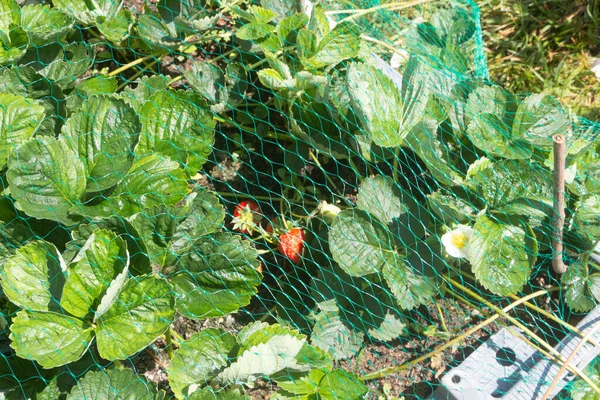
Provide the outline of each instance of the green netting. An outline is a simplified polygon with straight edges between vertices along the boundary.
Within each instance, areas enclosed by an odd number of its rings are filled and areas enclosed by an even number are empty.
[[[503,326],[516,326],[544,358],[556,359],[553,348],[600,299],[599,263],[593,252],[600,238],[600,161],[597,125],[572,114],[549,95],[511,93],[489,81],[477,6],[470,1],[280,0],[127,0],[27,2],[0,0],[0,175],[3,191],[0,200],[1,325],[0,390],[6,399],[242,399],[426,399],[440,384],[440,379]],[[600,372],[593,366],[574,374],[585,377],[562,391],[560,398],[595,398]],[[566,136],[566,167],[555,171],[554,136]],[[562,222],[556,193],[565,193],[565,218]],[[553,270],[562,261],[568,270],[563,275]],[[552,384],[541,381],[542,395]]]

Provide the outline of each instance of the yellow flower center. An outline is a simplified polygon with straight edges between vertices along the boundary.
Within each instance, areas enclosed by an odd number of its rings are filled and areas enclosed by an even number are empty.
[[[468,242],[468,238],[466,234],[461,232],[460,232],[453,235],[452,234],[451,242],[453,246],[459,249],[462,249],[466,247]]]

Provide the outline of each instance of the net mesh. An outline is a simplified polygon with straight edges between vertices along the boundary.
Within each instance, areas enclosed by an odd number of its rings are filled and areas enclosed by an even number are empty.
[[[179,398],[202,399],[361,399],[429,398],[441,386],[444,375],[476,352],[491,335],[506,327],[542,359],[566,365],[555,347],[567,334],[583,335],[575,326],[600,300],[599,263],[594,251],[600,236],[598,125],[573,114],[550,95],[510,93],[489,80],[477,5],[469,1],[281,0],[123,0],[55,0],[51,2],[0,0],[0,175],[3,191],[0,200],[1,326],[0,389],[6,399],[140,399]],[[507,398],[521,375],[486,378],[482,371],[502,370],[523,355],[505,350],[453,381],[466,398]],[[562,398],[597,397],[600,371],[594,365],[568,370],[576,379],[561,391],[550,375],[522,398],[539,398],[547,392]]]

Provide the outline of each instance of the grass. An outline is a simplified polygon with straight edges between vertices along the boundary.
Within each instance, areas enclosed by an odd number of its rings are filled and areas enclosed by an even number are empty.
[[[492,79],[518,93],[525,92],[538,92],[553,95],[577,114],[596,121],[600,120],[600,82],[590,70],[590,66],[593,56],[600,57],[600,1],[593,0],[477,0],[482,12],[482,25],[487,58]]]

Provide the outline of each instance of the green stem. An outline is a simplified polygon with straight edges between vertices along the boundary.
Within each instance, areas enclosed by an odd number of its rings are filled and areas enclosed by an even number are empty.
[[[352,157],[348,157],[348,162],[351,168],[356,175],[359,179],[359,181],[362,181],[363,177],[362,173],[360,173],[358,168],[352,159]]]
[[[450,333],[450,332],[446,324],[444,316],[441,308],[439,304],[439,303],[436,302],[436,306],[439,316],[441,324],[443,329],[446,333]]]
[[[259,319],[259,322],[265,322],[268,318],[272,317],[272,313],[273,315],[276,311],[276,307],[277,307],[276,305],[269,309],[268,312]]]
[[[167,86],[171,86],[174,83],[182,79],[183,79],[183,75],[179,75],[172,79],[167,83]]]
[[[394,182],[398,183],[399,162],[400,148],[401,147],[396,147],[394,151],[394,157],[392,169],[393,178]]]
[[[250,70],[252,70],[264,64],[269,60],[265,58],[255,63],[248,66],[247,68]]]
[[[117,368],[121,369],[125,368],[124,367],[121,361],[119,360],[114,360],[113,362]]]
[[[135,66],[149,59],[154,57],[153,55],[149,55],[142,58],[137,59],[124,65],[109,73],[108,76],[111,77],[119,74],[134,66]]]
[[[171,334],[171,330],[170,328],[165,332],[166,350],[167,354],[170,360],[174,357],[173,346]]]
[[[353,204],[349,201],[351,200],[347,199],[337,187],[336,185],[329,175],[322,166],[318,160],[317,156],[311,151],[309,151],[309,156],[314,162],[318,167],[324,175],[326,179],[333,188],[337,193],[338,197],[344,200],[347,204],[348,205],[352,206]]]
[[[493,322],[501,316],[498,312],[482,322],[451,340],[436,348],[432,351],[413,360],[399,366],[385,368],[363,376],[359,378],[362,381],[377,379],[387,376],[391,374],[398,373],[407,369],[440,353],[446,349],[457,343]],[[529,295],[513,303],[501,310],[504,314],[509,311],[518,306],[527,300],[547,294],[551,290],[540,290]],[[554,288],[556,291],[558,288]]]
[[[176,341],[180,343],[185,342],[185,338],[178,334],[174,329],[170,328],[171,335]]]
[[[144,69],[140,70],[134,74],[134,75],[127,79],[124,79],[124,82],[120,85],[117,88],[116,92],[118,92],[124,88],[126,86],[137,79],[139,77],[145,72],[147,71],[159,62],[162,58],[162,56],[157,59],[154,60],[150,63],[144,66]]]

